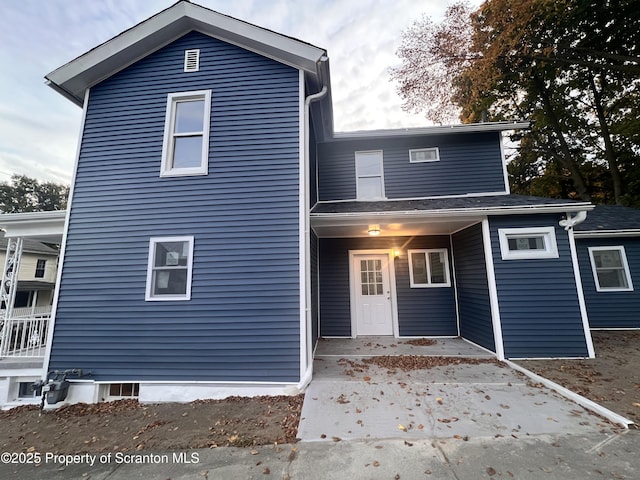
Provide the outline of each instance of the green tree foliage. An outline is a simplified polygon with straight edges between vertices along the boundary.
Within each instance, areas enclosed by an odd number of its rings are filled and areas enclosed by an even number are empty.
[[[640,42],[640,10],[636,0],[486,0],[475,12],[463,2],[450,7],[443,22],[436,24],[423,18],[404,33],[399,53],[403,65],[392,70],[392,77],[399,82],[399,93],[405,100],[405,108],[423,111],[431,121],[438,122],[442,119],[420,104],[422,98],[438,109],[457,108],[463,122],[522,119],[532,120],[532,126],[528,131],[515,133],[513,139],[522,141],[519,153],[509,165],[513,192],[640,206]],[[406,73],[410,70],[426,68],[446,73],[451,86],[438,90],[430,86],[428,73],[420,89],[414,87],[420,72]],[[462,41],[451,25],[464,25],[458,29],[469,36]],[[436,44],[446,46],[437,50]]]
[[[0,211],[3,213],[16,213],[42,211],[62,210],[66,208],[69,191],[69,187],[64,185],[51,182],[39,182],[38,180],[22,175],[12,175],[10,183],[0,183]]]

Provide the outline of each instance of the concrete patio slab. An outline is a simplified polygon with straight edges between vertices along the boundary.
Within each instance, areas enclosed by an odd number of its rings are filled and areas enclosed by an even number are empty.
[[[372,365],[363,365],[361,357],[339,355],[340,349],[331,345],[329,349],[323,344],[322,355],[316,357],[314,364],[314,378],[306,393],[297,437],[304,441],[325,441],[389,439],[423,440],[437,438],[517,437],[535,435],[570,434],[585,435],[597,432],[604,428],[614,428],[610,423],[542,385],[533,383],[524,375],[503,364],[489,363],[453,365],[405,372],[398,370],[393,371]],[[378,348],[384,351],[401,351],[404,347],[395,341]],[[350,351],[366,348],[367,340],[360,345],[353,343]],[[475,357],[488,357],[479,348],[470,353]],[[456,349],[448,344],[448,352]]]
[[[409,344],[412,339],[376,336],[372,337],[362,336],[355,338],[341,338],[319,339],[315,353],[315,358],[320,358],[328,356],[334,356],[347,357],[351,356],[366,357],[384,355],[410,355],[479,357],[494,358],[494,354],[468,342],[461,338],[448,338],[432,339],[436,343],[426,346],[420,346]]]

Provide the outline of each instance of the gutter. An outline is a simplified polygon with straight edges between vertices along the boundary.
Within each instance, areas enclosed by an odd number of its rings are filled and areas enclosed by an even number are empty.
[[[635,237],[640,236],[640,229],[624,229],[620,230],[594,230],[574,231],[574,236],[577,238],[585,238],[589,237],[594,238],[619,237]]]
[[[559,225],[567,231],[572,230],[574,226],[575,226],[585,221],[587,217],[587,210],[582,210],[577,212],[575,216],[572,217],[570,213],[567,213],[567,218],[559,221]]]

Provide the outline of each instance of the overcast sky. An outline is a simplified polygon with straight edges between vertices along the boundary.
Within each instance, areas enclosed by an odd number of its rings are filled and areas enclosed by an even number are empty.
[[[176,2],[169,0],[0,0],[0,182],[8,181],[12,173],[23,174],[45,181],[70,183],[75,158],[82,110],[44,84],[44,75]],[[307,42],[327,50],[330,58],[335,131],[426,126],[425,118],[401,111],[401,102],[389,77],[388,68],[400,63],[395,54],[403,30],[425,13],[434,19],[441,18],[449,1],[437,0],[198,0],[194,3]]]

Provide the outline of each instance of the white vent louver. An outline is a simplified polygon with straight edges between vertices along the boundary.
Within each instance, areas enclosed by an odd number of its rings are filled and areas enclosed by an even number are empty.
[[[184,68],[184,72],[195,72],[199,71],[199,59],[200,49],[194,49],[185,51]]]

